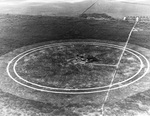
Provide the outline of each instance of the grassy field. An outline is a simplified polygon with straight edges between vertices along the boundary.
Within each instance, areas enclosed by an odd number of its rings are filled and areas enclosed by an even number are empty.
[[[0,15],[0,55],[2,55],[17,48],[24,46],[41,42],[54,40],[75,39],[95,39],[104,40],[121,41],[125,41],[127,38],[129,32],[133,24],[131,23],[120,21],[115,20],[107,21],[100,21],[92,20],[80,19],[76,17],[50,17],[32,16],[12,15]]]
[[[133,23],[120,20],[101,21],[95,20],[91,20],[81,19],[77,17],[50,17],[42,16],[44,17],[39,16],[7,15],[0,15],[0,55],[3,55],[17,48],[42,42],[56,40],[83,39],[88,39],[109,40],[119,42],[125,42],[132,27]],[[100,116],[98,110],[99,112],[100,103],[96,101],[99,101],[104,98],[97,94],[81,96],[65,95],[65,97],[62,95],[51,95],[52,103],[48,103],[36,102],[32,100],[28,100],[2,91],[0,91],[0,116],[21,116],[19,115],[26,116]],[[105,109],[109,116],[148,116],[150,115],[149,111],[150,107],[150,91],[148,90],[131,96],[127,98],[121,100],[115,103],[112,102],[112,105],[106,104],[106,109]],[[145,47],[150,48],[150,23],[141,23],[137,25],[137,31],[133,32],[130,42],[131,43],[137,44]],[[58,97],[63,98],[55,101],[53,99],[54,97]],[[122,94],[120,90],[116,95]]]

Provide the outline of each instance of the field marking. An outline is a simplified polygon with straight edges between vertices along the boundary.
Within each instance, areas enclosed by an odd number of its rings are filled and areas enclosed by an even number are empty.
[[[112,67],[116,67],[116,65],[103,64],[91,63],[87,63],[90,64],[99,66],[103,66]]]
[[[135,27],[138,22],[138,20],[136,20],[135,23],[132,28],[129,34],[126,42],[125,43],[125,47],[124,45],[123,50],[121,54],[118,62],[116,66],[116,70],[114,72],[113,77],[110,83],[109,88],[106,94],[106,96],[104,100],[104,104],[103,102],[101,109],[102,109],[102,116],[104,116],[105,112],[104,110],[105,104],[109,96],[109,94],[111,90],[111,86],[112,86],[114,81],[117,74],[118,69],[121,62],[123,56],[126,50],[128,44],[133,31],[134,31]]]
[[[15,67],[16,67],[18,61],[23,58],[23,57],[27,55],[26,53],[25,55],[24,55],[18,59],[15,63],[13,68],[14,72],[17,76],[18,77],[22,80],[26,82],[37,86],[51,89],[63,90],[65,90],[61,88],[57,88],[45,86],[34,83],[31,82],[26,80],[20,76],[17,72]],[[118,84],[122,83],[131,79],[137,75],[138,75],[140,71],[141,71],[143,67],[142,66],[143,63],[139,56],[138,56],[135,54],[129,51],[128,52],[135,55],[139,60],[141,64],[141,66],[139,70],[138,69],[137,73],[134,74],[134,75],[127,79],[123,81],[113,84],[113,86]],[[85,89],[87,88],[81,89],[78,90],[89,90],[102,88],[109,87],[109,85],[105,86],[99,87],[89,88]],[[67,90],[76,90],[74,89],[64,89]],[[28,54],[30,54],[29,52]]]
[[[37,50],[36,49],[36,51],[37,51]],[[21,57],[20,58],[21,60]],[[19,60],[19,59],[18,58],[18,60]],[[55,87],[55,89],[56,89],[56,88]],[[69,90],[70,90],[70,89],[69,88]]]
[[[24,57],[25,56],[36,51],[38,50],[36,50],[34,51],[32,51],[26,54],[25,54],[18,59],[15,63],[13,69],[15,73],[19,78],[28,83],[41,87],[47,88],[61,90],[65,90],[62,88],[57,88],[45,86],[34,83],[33,83],[22,78],[17,72],[15,67],[16,67],[18,61]],[[116,85],[124,82],[129,80],[137,75],[138,75],[138,74],[142,69],[142,68],[141,66],[137,73],[134,74],[134,75],[127,79],[123,81],[113,84],[114,85]],[[102,88],[107,87],[109,87],[109,85],[105,86],[99,87],[89,88],[85,89],[87,88],[82,89],[78,89],[81,90],[89,90]],[[142,66],[142,59],[141,61],[140,57],[133,53],[129,51],[128,52],[132,54],[138,58]],[[67,90],[76,90],[74,89],[64,89]],[[43,50],[45,48],[44,46]],[[117,46],[116,48],[118,48]]]
[[[22,55],[28,51],[29,52],[32,50],[34,50],[38,48],[43,48],[43,46],[48,46],[53,44],[48,44],[50,45],[45,45],[34,48],[26,51],[20,54],[15,57],[8,63],[7,68],[8,69],[6,69],[9,76],[11,78],[16,82],[22,85],[35,90],[46,92],[58,93],[67,94],[81,94],[92,93],[99,92],[108,91],[106,90],[98,90],[100,91],[96,90],[87,92],[88,91],[84,92],[68,92],[54,91],[47,90],[35,88],[36,87],[32,87],[22,83],[13,78],[9,71],[9,67],[10,65],[13,61],[14,60],[18,57]],[[139,78],[127,84],[113,88],[110,89],[112,90],[124,87],[125,86],[127,86],[137,81],[147,74],[147,73],[149,70],[149,62],[146,58],[145,56],[138,52],[134,50],[127,48],[132,51],[133,51],[138,54],[140,54],[143,58],[144,56],[145,61],[146,60],[148,67],[145,73]],[[119,46],[117,47],[122,48],[122,46],[115,45],[113,44],[108,44],[114,46]],[[105,43],[100,43],[96,45],[103,45],[101,44],[106,45],[106,43]],[[88,44],[92,42],[81,42],[85,44],[85,43],[89,43]],[[74,44],[78,44],[78,42],[73,42]],[[63,46],[64,44],[63,42],[63,44],[61,43]],[[67,43],[66,41],[65,45]],[[58,44],[59,46],[60,44],[60,43]],[[55,90],[57,89],[55,88],[54,88]],[[71,43],[70,41],[69,43]],[[81,43],[80,41],[79,43]],[[92,43],[94,43],[93,41]],[[65,88],[64,90],[66,90]],[[69,88],[68,90],[70,90]],[[73,90],[75,90],[74,88]]]

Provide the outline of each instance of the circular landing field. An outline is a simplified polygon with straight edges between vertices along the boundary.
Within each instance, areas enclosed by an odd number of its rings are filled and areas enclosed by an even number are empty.
[[[149,71],[149,62],[144,55],[132,49],[127,48],[122,58],[118,70],[116,67],[123,49],[123,46],[115,44],[109,43],[104,43],[96,41],[88,41],[84,42],[80,40],[72,40],[65,42],[55,42],[36,47],[22,52],[18,54],[8,63],[7,68],[7,72],[10,78],[11,78],[16,82],[22,85],[35,90],[56,93],[75,94],[90,93],[106,91],[110,88],[111,90],[123,87],[133,83],[140,79],[146,75],[147,71]],[[115,72],[117,70],[112,86],[110,84]]]

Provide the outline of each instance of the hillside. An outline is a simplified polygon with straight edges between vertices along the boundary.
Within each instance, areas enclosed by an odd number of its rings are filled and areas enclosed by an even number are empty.
[[[55,40],[74,39],[98,39],[102,40],[125,41],[130,30],[132,25],[127,22],[121,21],[117,21],[109,20],[111,21],[106,21],[100,20],[102,21],[94,20],[86,20],[81,18],[73,17],[60,17],[40,16],[19,15],[0,15],[0,55],[1,55],[8,52],[13,50],[13,49],[31,44],[47,41]]]
[[[108,19],[111,20],[109,19],[114,19],[114,18],[104,13],[100,14],[96,13],[93,13],[89,14],[83,14],[79,16],[82,18],[90,18],[103,19]]]

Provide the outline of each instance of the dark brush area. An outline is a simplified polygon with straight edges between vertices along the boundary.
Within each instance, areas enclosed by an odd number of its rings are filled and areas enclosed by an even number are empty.
[[[88,20],[84,18],[76,17],[58,17],[38,16],[17,15],[0,15],[0,55],[2,55],[17,48],[28,45],[46,41],[57,40],[78,39],[94,39],[103,40],[122,41],[126,41],[129,32],[133,24],[120,20],[112,20],[108,21],[102,20],[101,21],[95,20]]]

